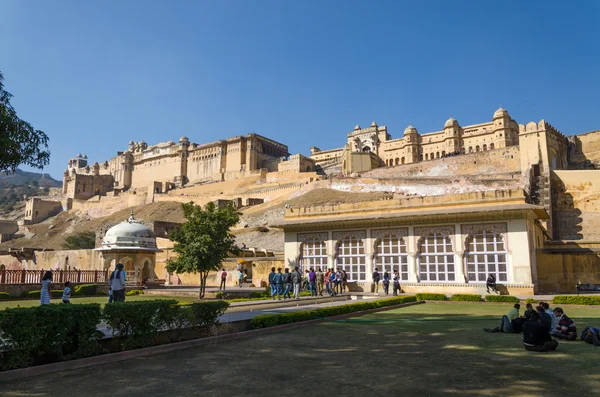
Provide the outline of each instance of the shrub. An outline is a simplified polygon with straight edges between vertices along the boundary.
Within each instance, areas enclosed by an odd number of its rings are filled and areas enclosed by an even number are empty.
[[[128,296],[132,296],[141,295],[143,294],[143,290],[139,289],[133,289],[135,290],[130,290],[126,292],[127,297]]]
[[[224,292],[217,292],[215,295],[216,299],[225,299],[227,298],[227,294]]]
[[[255,317],[250,321],[253,328],[264,328],[291,323],[339,315],[390,306],[410,302],[414,302],[417,300],[415,296],[403,296],[393,298],[377,300],[337,306],[326,307],[318,309],[305,311],[263,315]]]
[[[466,301],[479,302],[483,299],[481,299],[481,295],[475,294],[456,294],[451,296],[451,300],[454,301]]]
[[[600,305],[600,296],[555,296],[552,301],[553,304],[566,304],[587,305]]]
[[[35,290],[33,291],[29,291],[26,296],[26,297],[40,299],[41,294],[41,290]],[[63,290],[51,290],[50,292],[51,298],[61,298],[63,294]]]
[[[209,327],[217,324],[219,316],[225,313],[230,303],[223,301],[211,301],[209,302],[196,302],[183,306],[191,309],[191,325],[197,328]]]
[[[417,294],[416,295],[416,299],[420,301],[423,300],[440,301],[444,301],[448,299],[446,295],[445,294],[431,293],[419,293]]]
[[[253,299],[257,298],[261,298],[265,297],[265,293],[263,292],[251,292],[249,296],[249,298]],[[218,296],[219,292],[218,294],[217,292],[217,298]]]
[[[540,300],[539,299],[537,300],[533,298],[527,298],[526,300],[525,298],[525,303],[528,304],[536,304],[537,307],[537,304]]]
[[[7,292],[0,292],[0,299],[10,299],[11,297],[9,293]]]
[[[488,302],[505,302],[516,303],[520,303],[520,299],[516,297],[504,295],[505,296],[499,295],[486,295],[485,297],[485,301]]]
[[[80,305],[46,305],[27,308],[13,308],[0,311],[0,333],[4,341],[6,350],[2,361],[3,369],[17,368],[31,365],[41,360],[59,360],[89,356],[97,352],[99,346],[97,342],[99,335],[96,329],[97,325],[100,321],[101,313],[99,304],[84,304]]]
[[[74,295],[93,296],[97,294],[97,285],[95,284],[82,284],[74,287],[73,290]]]

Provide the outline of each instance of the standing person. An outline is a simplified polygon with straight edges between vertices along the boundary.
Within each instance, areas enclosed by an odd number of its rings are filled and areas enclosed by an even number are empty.
[[[299,299],[299,293],[301,281],[301,276],[299,270],[300,269],[296,266],[292,272],[292,276],[293,292],[294,299]]]
[[[46,305],[50,304],[50,300],[51,296],[50,292],[50,288],[52,281],[53,275],[52,271],[47,271],[44,275],[41,282],[42,286],[41,285],[40,301],[40,305]]]
[[[336,273],[336,281],[335,283],[336,287],[336,292],[342,294],[342,274],[340,270],[338,269]]]
[[[281,268],[278,268],[276,273],[273,278],[276,287],[277,295],[277,299],[281,301],[281,297],[283,294],[283,275],[281,272]]]
[[[380,275],[377,268],[375,268],[373,273],[372,278],[374,285],[374,293],[378,294],[379,283],[380,279]]]
[[[227,273],[224,268],[222,268],[221,279],[219,289],[225,291],[226,285]]]
[[[324,280],[324,275],[322,271],[321,267],[318,267],[316,273],[317,291],[318,295],[323,296]]]
[[[497,292],[496,283],[496,279],[495,275],[491,274],[487,277],[486,284],[487,293],[490,293],[490,288],[492,288],[493,292]]]
[[[330,270],[329,277],[329,281],[330,295],[335,296],[336,294],[336,274],[333,268],[331,269]]]
[[[115,270],[112,273],[109,280],[110,286],[112,290],[113,296],[113,302],[125,302],[125,287],[126,277],[123,264],[122,263],[118,263]]]
[[[397,270],[395,270],[393,274],[393,295],[396,296],[397,296],[400,288],[399,281],[399,275]]]
[[[560,339],[573,340],[577,340],[577,333],[576,326],[573,320],[568,317],[564,312],[562,308],[558,307],[554,309],[554,313],[558,320],[558,324],[556,328],[552,331],[551,335]]]
[[[67,280],[64,284],[65,287],[64,288],[62,298],[62,302],[65,304],[70,304],[70,299],[72,291],[71,288],[71,283],[68,281]]]
[[[310,268],[309,275],[308,273],[309,284],[310,294],[311,296],[315,296],[317,295],[316,286],[316,274],[313,268]]]
[[[385,295],[389,295],[389,291],[390,277],[388,272],[386,270],[383,275],[383,286]]]
[[[284,300],[290,298],[291,298],[292,284],[292,276],[289,271],[289,268],[286,267],[283,276],[283,281],[285,289],[283,296]]]
[[[347,287],[349,291],[349,289],[347,286],[348,277],[346,271],[342,269],[342,292],[346,292]]]
[[[274,279],[276,272],[275,273],[276,268],[272,266],[271,271],[271,272],[268,277],[268,280],[271,291],[271,296],[274,301],[277,290],[277,288]]]
[[[324,275],[324,283],[326,291],[329,295],[331,295],[330,284],[329,286],[330,281],[329,279],[330,275],[330,271],[328,268],[327,271]]]
[[[244,272],[243,272],[240,270],[238,270],[238,283],[241,289],[244,284]]]

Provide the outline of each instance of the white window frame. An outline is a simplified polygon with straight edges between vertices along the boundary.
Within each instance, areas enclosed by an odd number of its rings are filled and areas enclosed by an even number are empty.
[[[506,243],[504,234],[484,229],[471,234],[467,238],[466,251],[465,255],[467,280],[474,283],[486,281],[489,274],[495,274],[497,283],[508,283],[510,279],[508,260],[507,241]],[[505,271],[499,271],[501,265],[504,265]],[[482,237],[483,241],[474,241],[478,237]],[[497,249],[501,243],[503,249]],[[489,270],[491,265],[496,270]],[[469,270],[471,265],[473,270]],[[483,271],[478,270],[483,268]]]
[[[400,281],[409,281],[408,266],[408,254],[406,248],[407,245],[404,237],[398,235],[394,233],[388,233],[376,240],[374,263],[374,268],[377,268],[382,280],[383,278],[383,274],[387,271],[390,277],[390,281],[392,279],[394,270],[398,270]],[[397,248],[397,253],[393,252],[393,247]]]
[[[421,281],[441,283],[456,283],[456,273],[455,254],[450,236],[445,233],[434,231],[423,235],[419,242],[419,250],[417,259],[418,273]],[[443,244],[436,244],[438,238],[442,238]],[[443,275],[444,280],[440,280],[440,275]],[[433,244],[431,244],[430,239],[433,239]],[[435,279],[431,279],[434,274]],[[425,266],[424,271],[422,266]]]
[[[313,267],[316,269],[317,267],[326,268],[328,267],[327,245],[325,241],[317,237],[312,237],[306,239],[301,242],[299,264],[299,269],[303,272]]]
[[[348,281],[361,282],[365,282],[367,278],[365,244],[362,237],[352,233],[348,233],[340,238],[336,243],[336,252],[335,269],[346,270]]]

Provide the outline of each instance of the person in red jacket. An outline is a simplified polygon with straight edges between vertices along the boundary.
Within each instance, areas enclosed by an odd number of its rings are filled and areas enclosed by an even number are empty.
[[[568,317],[563,311],[560,307],[554,308],[554,313],[558,320],[557,328],[552,331],[551,335],[558,338],[568,340],[577,340],[577,333],[576,326],[573,320]]]

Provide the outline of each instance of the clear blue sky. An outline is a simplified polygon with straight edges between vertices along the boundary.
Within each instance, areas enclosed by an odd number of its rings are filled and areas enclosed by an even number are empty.
[[[340,147],[356,123],[367,127],[373,120],[387,126],[395,139],[411,121],[421,132],[437,131],[451,114],[463,125],[488,121],[501,103],[519,123],[545,119],[567,135],[600,129],[600,1],[386,1],[310,0],[168,1],[51,1],[3,0],[0,5],[0,69],[5,75],[5,88],[15,95],[13,102],[20,116],[49,135],[52,157],[46,172],[60,179],[69,157],[86,152],[91,161],[102,161],[127,148],[128,140],[144,140],[151,144],[187,135],[193,142],[204,143],[254,131],[287,144],[291,152],[307,154],[312,144],[324,149]]]

